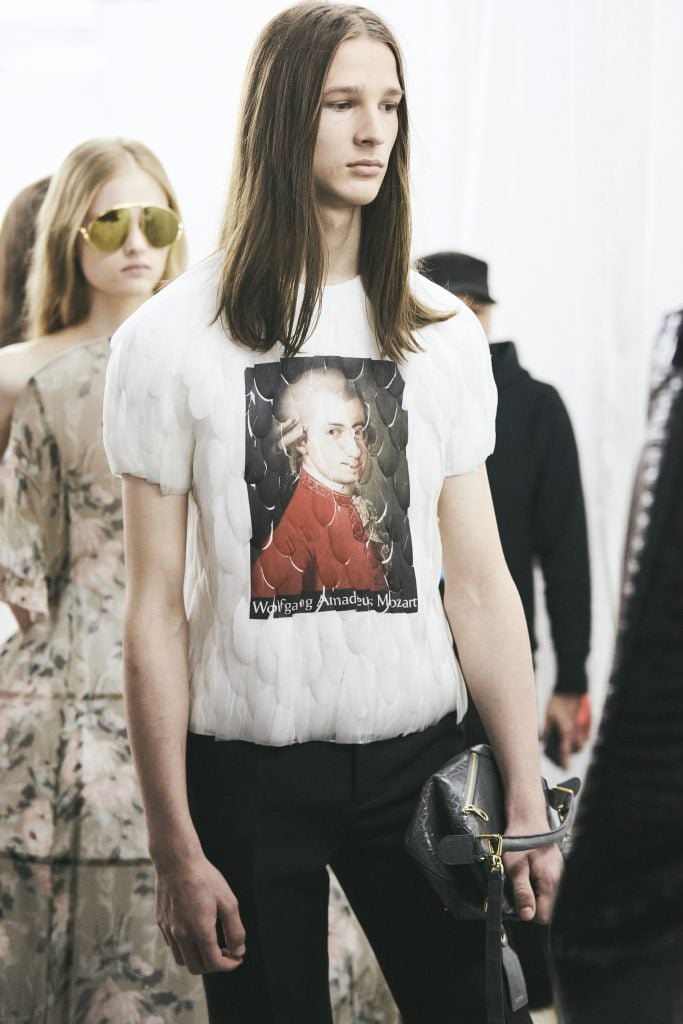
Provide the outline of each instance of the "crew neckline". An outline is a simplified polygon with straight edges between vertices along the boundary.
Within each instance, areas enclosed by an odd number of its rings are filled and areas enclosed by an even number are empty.
[[[362,284],[361,275],[359,274],[350,279],[332,284],[324,284],[322,288],[323,292],[329,292],[339,290],[353,286],[357,286]],[[304,286],[303,282],[299,282],[298,287],[299,293],[303,292]]]
[[[351,278],[345,281],[337,282],[333,284],[324,284],[324,290],[340,288],[351,285],[356,283],[360,283],[362,275],[358,274]]]

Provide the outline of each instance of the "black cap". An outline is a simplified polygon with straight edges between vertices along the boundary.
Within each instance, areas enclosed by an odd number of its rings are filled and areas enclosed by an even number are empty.
[[[466,294],[479,301],[490,304],[496,303],[488,291],[488,266],[486,262],[468,254],[447,251],[428,255],[422,258],[420,262],[421,274],[458,296]]]

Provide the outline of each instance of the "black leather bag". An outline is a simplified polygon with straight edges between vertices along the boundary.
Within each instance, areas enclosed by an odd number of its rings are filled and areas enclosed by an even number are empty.
[[[406,835],[406,848],[425,874],[452,915],[458,919],[486,919],[487,1009],[489,1024],[505,1024],[503,974],[507,982],[508,998],[514,1011],[527,1003],[526,988],[519,959],[508,944],[503,919],[516,917],[511,895],[506,892],[502,855],[507,852],[522,851],[557,843],[565,853],[579,784],[575,777],[551,789],[542,779],[546,800],[549,832],[527,836],[505,836],[505,813],[503,785],[491,747],[483,744],[462,752],[429,778],[422,789],[416,810]]]

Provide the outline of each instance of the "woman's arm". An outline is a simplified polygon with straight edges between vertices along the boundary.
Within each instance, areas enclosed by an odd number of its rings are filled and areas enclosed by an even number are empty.
[[[128,730],[145,808],[152,857],[157,875],[157,919],[178,963],[184,963],[192,973],[232,970],[240,964],[244,951],[244,933],[235,897],[222,875],[206,860],[190,816],[187,795],[185,760],[189,710],[187,627],[183,598],[187,508],[187,495],[162,496],[158,486],[133,477],[125,477],[123,486],[127,601],[124,628],[125,691]],[[220,920],[228,948],[218,946],[216,924]]]
[[[548,831],[544,797],[541,789],[535,692],[529,637],[521,603],[502,552],[484,465],[470,474],[446,477],[438,504],[445,579],[444,607],[457,644],[460,663],[493,747],[503,780],[506,794],[507,832],[514,835]],[[555,846],[523,854],[507,855],[506,866],[513,885],[517,909],[522,919],[548,921],[561,869],[561,855]]]

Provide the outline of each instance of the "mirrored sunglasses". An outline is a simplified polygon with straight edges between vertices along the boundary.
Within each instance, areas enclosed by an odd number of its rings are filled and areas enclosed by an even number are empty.
[[[182,233],[183,227],[177,215],[169,208],[153,205],[143,205],[139,203],[119,204],[95,218],[85,227],[81,227],[80,232],[87,241],[98,251],[108,253],[114,252],[123,246],[130,232],[132,224],[132,210],[140,210],[139,227],[150,245],[156,248],[163,248],[173,243]]]

